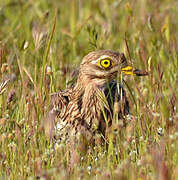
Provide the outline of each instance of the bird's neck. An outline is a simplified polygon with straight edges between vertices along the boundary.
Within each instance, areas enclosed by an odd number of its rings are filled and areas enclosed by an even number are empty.
[[[98,128],[100,123],[101,124],[100,120],[102,121],[101,117],[100,104],[101,101],[100,100],[98,94],[100,90],[100,89],[96,84],[94,81],[89,78],[82,77],[81,80],[79,76],[78,82],[74,88],[74,98],[73,102],[78,104],[77,105],[81,113],[81,118],[85,119],[85,122],[94,130],[95,130],[97,126]]]
[[[86,76],[82,76],[82,77],[79,76],[78,80],[75,87],[74,86],[74,91],[76,96],[80,96],[82,95],[84,99],[86,95],[87,98],[88,97],[92,94],[93,94],[96,88],[96,87],[92,80]]]
[[[76,86],[74,88],[75,93],[76,91],[76,96],[78,93],[79,97],[82,93],[83,94],[87,96],[85,97],[89,97],[98,90],[102,90],[104,88],[105,84],[105,80],[103,79],[91,79],[91,77],[83,75],[80,74],[77,81]]]

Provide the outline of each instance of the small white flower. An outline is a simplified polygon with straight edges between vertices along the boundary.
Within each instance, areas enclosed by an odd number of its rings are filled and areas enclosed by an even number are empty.
[[[91,172],[92,167],[90,164],[87,168],[89,172],[90,170]]]
[[[138,160],[137,163],[138,166],[141,166],[141,160]]]
[[[170,147],[175,148],[175,144],[174,143],[170,145],[172,146]]]
[[[134,150],[130,152],[129,155],[132,156],[138,153],[136,152],[138,151]]]
[[[172,134],[170,135],[169,136],[170,139],[174,139],[174,137]]]
[[[175,136],[177,139],[178,135],[178,132],[175,132]]]
[[[133,115],[129,114],[125,117],[129,120],[132,120],[132,116]]]
[[[8,147],[16,147],[17,145],[13,142],[12,142],[8,144]]]
[[[51,149],[46,149],[46,152],[45,150],[44,155],[48,156],[49,155],[54,152],[54,149],[50,148]]]
[[[174,110],[176,113],[176,106],[174,106]]]
[[[11,116],[7,113],[6,116],[7,119]]]
[[[29,42],[27,41],[25,41],[23,48],[25,51],[29,46]]]
[[[163,136],[164,133],[163,128],[159,127],[161,128],[158,128],[157,131],[158,135]]]
[[[173,122],[173,118],[171,117],[169,117],[169,121],[172,122]]]
[[[160,113],[154,112],[152,112],[152,115],[155,117],[160,117]]]
[[[46,70],[47,74],[50,75],[53,73],[52,67],[48,66]]]
[[[132,144],[136,144],[134,143],[136,142],[134,138],[131,142]]]
[[[152,109],[155,110],[155,104],[152,104]]]

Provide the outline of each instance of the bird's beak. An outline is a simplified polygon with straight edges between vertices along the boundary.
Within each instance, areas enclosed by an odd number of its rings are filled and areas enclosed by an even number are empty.
[[[127,65],[123,67],[122,66],[121,70],[124,74],[129,75],[144,76],[148,75],[148,72],[141,70],[137,69],[134,67],[130,65]]]

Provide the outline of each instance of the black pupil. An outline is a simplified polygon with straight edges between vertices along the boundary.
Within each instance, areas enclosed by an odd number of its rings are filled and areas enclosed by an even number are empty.
[[[107,65],[108,63],[108,61],[104,61],[104,64]]]

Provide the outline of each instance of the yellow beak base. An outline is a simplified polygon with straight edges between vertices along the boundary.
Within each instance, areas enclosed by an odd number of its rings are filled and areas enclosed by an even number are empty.
[[[148,75],[148,72],[142,70],[136,69],[133,67],[129,65],[126,66],[122,68],[121,69],[122,72],[127,75],[133,75],[140,76],[144,76]]]

